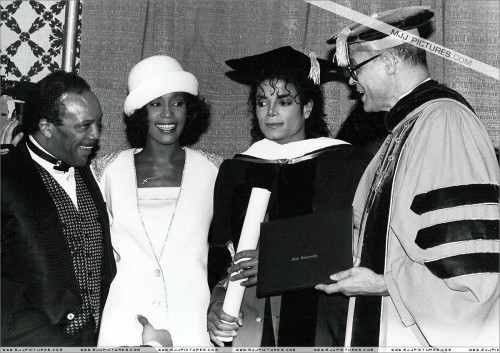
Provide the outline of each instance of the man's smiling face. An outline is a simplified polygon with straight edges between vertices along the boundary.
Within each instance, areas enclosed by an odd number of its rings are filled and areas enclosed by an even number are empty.
[[[52,134],[49,140],[49,150],[55,157],[72,166],[80,167],[85,166],[92,151],[92,148],[97,145],[100,135],[102,113],[99,101],[93,92],[89,91],[80,94],[72,93],[64,94],[61,100],[65,107],[65,113],[62,120],[63,124],[59,126],[53,125]]]

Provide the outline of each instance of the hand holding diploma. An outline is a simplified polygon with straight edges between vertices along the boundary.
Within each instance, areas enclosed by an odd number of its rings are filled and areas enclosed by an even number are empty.
[[[226,314],[222,309],[224,298],[223,296],[213,302],[209,311],[207,325],[210,337],[211,340],[218,346],[223,347],[224,343],[222,342],[231,341],[237,335],[237,331],[242,325],[242,313],[240,312],[238,318]],[[222,289],[216,287],[216,290],[220,290],[226,292]]]
[[[259,188],[253,188],[242,229],[237,252],[233,259],[234,263],[227,272],[233,273],[229,282],[222,309],[220,306],[220,299],[212,303],[208,317],[208,327],[211,337],[215,344],[222,346],[222,341],[232,341],[236,335],[236,331],[242,324],[240,314],[240,308],[246,286],[254,285],[257,280],[257,276],[258,250],[256,250],[260,234],[260,224],[264,220],[270,195],[270,191]],[[242,272],[233,274],[241,270]],[[222,335],[221,331],[226,331]]]
[[[264,220],[270,195],[268,190],[257,188],[253,188],[251,194],[247,211],[243,225],[239,243],[237,253],[247,250],[255,250],[257,246],[260,234],[260,223]],[[228,286],[223,308],[224,312],[232,316],[237,317],[241,306],[241,302],[245,291],[245,287],[241,285],[242,279],[234,281],[230,281]],[[256,274],[256,267],[251,270],[251,272]],[[243,262],[252,261],[252,259],[248,260],[239,260]]]
[[[258,260],[259,255],[259,250],[244,250],[240,252],[236,253],[233,259],[233,265],[227,270],[230,275],[230,281],[246,280],[244,281],[240,281],[240,285],[247,287],[252,286],[257,284]]]

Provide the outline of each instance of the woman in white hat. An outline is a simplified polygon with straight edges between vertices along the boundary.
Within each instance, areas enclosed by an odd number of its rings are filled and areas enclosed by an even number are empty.
[[[103,314],[99,340],[99,346],[135,346],[142,345],[207,346],[211,345],[206,326],[206,315],[210,295],[207,280],[207,236],[212,217],[213,188],[221,158],[185,147],[194,143],[207,128],[209,123],[209,107],[198,95],[198,81],[192,74],[183,70],[176,60],[167,56],[155,56],[144,59],[134,66],[129,75],[128,82],[129,92],[124,105],[129,140],[134,148],[99,158],[94,162],[94,168],[108,206],[110,216],[112,239],[118,272],[112,284]]]

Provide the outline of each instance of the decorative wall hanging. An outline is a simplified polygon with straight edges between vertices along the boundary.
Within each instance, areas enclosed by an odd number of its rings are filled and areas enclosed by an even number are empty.
[[[64,9],[68,1],[0,1],[0,34],[1,38],[0,49],[0,75],[6,76],[7,80],[36,82],[51,72],[61,70],[65,13]],[[80,62],[81,20],[82,5],[80,1],[78,24],[75,66],[75,72],[79,71]]]

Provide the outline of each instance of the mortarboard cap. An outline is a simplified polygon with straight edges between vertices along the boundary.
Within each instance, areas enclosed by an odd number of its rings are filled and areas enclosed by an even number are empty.
[[[395,36],[390,36],[373,28],[367,26],[362,23],[356,23],[343,29],[333,37],[327,40],[327,44],[335,44],[336,48],[335,58],[339,66],[347,66],[349,62],[348,47],[352,50],[381,50],[397,46],[404,43],[404,41]],[[402,30],[418,35],[418,28],[426,24],[434,15],[433,11],[427,6],[411,6],[386,11],[371,15],[372,18]]]
[[[315,53],[310,53],[307,55],[299,51],[294,49],[290,46],[285,46],[267,52],[256,55],[243,57],[243,58],[227,60],[226,64],[234,70],[250,77],[260,77],[263,73],[270,72],[282,72],[286,73],[292,71],[304,77],[310,78],[315,84],[320,84],[320,76],[321,72],[328,72],[335,68],[334,64],[328,60],[317,58]]]

